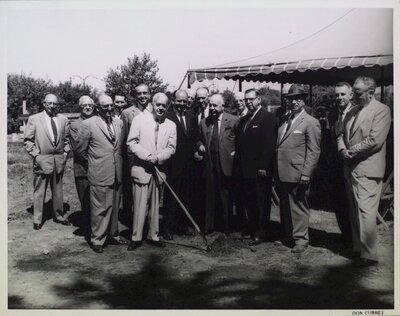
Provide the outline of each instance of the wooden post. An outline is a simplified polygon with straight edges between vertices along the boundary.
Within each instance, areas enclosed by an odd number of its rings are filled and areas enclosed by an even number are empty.
[[[281,98],[281,106],[285,105],[284,104],[283,88],[283,86],[284,84],[281,82],[280,88],[280,92],[281,96],[280,94]]]
[[[312,96],[312,84],[309,84],[309,106],[312,107],[313,107]]]
[[[239,79],[238,78],[239,82],[239,92],[242,92],[242,81]]]
[[[187,73],[187,88],[190,89],[191,88],[190,79],[190,75],[191,74]]]

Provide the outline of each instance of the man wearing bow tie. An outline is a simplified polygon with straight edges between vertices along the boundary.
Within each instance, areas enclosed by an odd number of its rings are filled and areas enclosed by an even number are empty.
[[[319,160],[320,152],[321,128],[318,120],[312,117],[304,110],[307,94],[302,86],[293,83],[285,97],[288,99],[288,109],[290,113],[280,128],[278,132],[276,153],[277,175],[279,182],[281,217],[281,222],[285,230],[287,242],[292,243],[294,242],[293,253],[301,253],[305,251],[309,243],[308,224],[310,211],[307,202],[306,197],[311,178]]]
[[[177,90],[174,94],[173,109],[165,114],[165,117],[175,123],[177,131],[177,140],[176,151],[169,162],[167,176],[168,174],[168,182],[178,196],[186,207],[190,206],[192,192],[193,188],[194,156],[199,135],[197,121],[194,115],[187,111],[188,95],[186,91],[182,90]],[[173,233],[184,234],[188,233],[189,223],[185,215],[168,189],[165,193],[163,221],[163,237],[167,240],[173,240]]]
[[[159,247],[163,247],[166,245],[159,240],[159,213],[160,191],[162,188],[162,179],[158,176],[154,167],[157,167],[165,178],[166,163],[175,152],[177,136],[175,123],[164,117],[168,102],[168,97],[163,93],[158,93],[154,95],[152,104],[153,108],[152,115],[139,115],[133,118],[127,141],[128,152],[133,153],[133,164],[131,170],[131,174],[133,185],[133,222],[131,242],[128,247],[128,251],[132,251],[141,246],[143,230],[146,214],[148,214],[148,223],[149,227],[146,241],[148,244]]]
[[[118,224],[118,216],[120,200],[120,191],[122,179],[122,165],[121,144],[122,136],[121,132],[122,128],[122,121],[114,116],[114,104],[111,97],[107,95],[100,95],[96,111],[99,114],[83,121],[82,125],[78,132],[77,141],[76,154],[87,161],[88,167],[88,179],[90,187],[91,235],[90,241],[93,250],[97,253],[102,253],[106,240],[111,244],[121,245],[128,243],[119,237]]]
[[[276,139],[276,120],[274,115],[261,106],[261,97],[255,89],[250,89],[245,92],[245,101],[248,111],[247,115],[241,119],[238,129],[237,142],[237,148],[235,167],[236,173],[240,180],[244,197],[245,207],[248,213],[248,221],[242,235],[251,237],[250,245],[257,245],[266,239],[269,227],[272,187],[272,165]]]
[[[239,120],[236,116],[223,112],[225,102],[222,94],[215,94],[210,97],[209,104],[209,116],[201,120],[200,126],[201,136],[201,140],[198,144],[199,151],[205,156],[206,194],[205,225],[205,233],[214,231],[216,228],[229,235],[230,229],[229,217],[232,216],[232,202],[231,189],[232,185],[231,180],[233,165],[233,158],[235,154],[235,139]]]
[[[66,218],[63,208],[63,191],[62,186],[63,174],[69,151],[70,151],[68,133],[69,133],[68,120],[66,117],[57,114],[58,98],[52,94],[47,94],[43,102],[44,111],[29,117],[25,131],[24,138],[24,147],[33,159],[34,185],[33,200],[34,198],[33,229],[40,230],[43,224],[43,209],[46,191],[48,184],[50,184],[52,194],[53,214],[55,222],[64,225],[71,225]]]
[[[369,266],[377,263],[377,235],[376,220],[382,187],[382,181],[385,171],[386,140],[391,124],[391,116],[389,107],[381,103],[374,98],[376,83],[373,78],[360,76],[356,79],[353,86],[354,100],[354,106],[346,117],[340,134],[338,138],[338,149],[344,161],[344,174],[346,181],[346,186],[350,201],[350,216],[352,231],[353,250],[356,258],[355,265],[360,266]]]

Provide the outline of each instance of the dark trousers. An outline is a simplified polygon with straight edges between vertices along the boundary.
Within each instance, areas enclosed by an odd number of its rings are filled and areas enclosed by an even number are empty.
[[[181,207],[171,193],[169,189],[165,188],[164,193],[163,221],[163,233],[182,233],[186,232],[190,224],[188,219]],[[167,181],[186,208],[193,217],[192,212],[190,208],[190,196],[192,188],[191,184],[191,180],[186,174],[181,176],[168,176]]]
[[[87,236],[90,236],[90,190],[89,183],[87,177],[75,177],[75,182],[77,191],[81,206],[81,210],[83,215],[82,220],[82,229],[86,232]]]
[[[246,232],[254,237],[265,238],[269,230],[271,207],[272,185],[272,177],[259,177],[257,178],[252,178],[242,179],[242,191],[244,195],[245,206],[247,210],[248,218],[248,222]]]
[[[193,218],[200,227],[200,228],[204,228],[205,206],[205,165],[204,161],[197,161],[194,163],[194,167],[189,174],[192,174],[191,179],[192,179],[191,183],[192,187],[190,196],[189,201],[190,209],[193,215]]]
[[[220,162],[218,154],[212,154],[211,163],[207,166],[206,187],[206,202],[205,225],[205,230],[218,230],[228,232],[230,229],[229,221],[232,213],[231,182],[231,177],[225,176],[220,165]]]

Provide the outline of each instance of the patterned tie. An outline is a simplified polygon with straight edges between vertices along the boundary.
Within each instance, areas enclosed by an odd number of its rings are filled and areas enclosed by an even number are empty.
[[[53,132],[54,140],[54,146],[56,145],[58,137],[57,128],[53,117],[51,117],[51,124]]]
[[[115,136],[114,132],[113,132],[111,127],[112,123],[112,121],[110,121],[106,123],[108,131],[113,143],[115,142]]]
[[[155,133],[155,146],[157,150],[157,142],[159,130],[160,121],[158,120],[156,120]]]

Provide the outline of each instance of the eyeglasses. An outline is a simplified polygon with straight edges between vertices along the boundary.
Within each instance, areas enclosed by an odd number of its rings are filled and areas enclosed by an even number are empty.
[[[46,105],[50,106],[51,105],[57,106],[59,103],[55,102],[46,102],[45,101]]]

